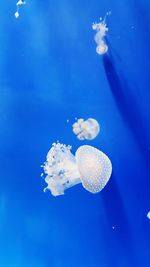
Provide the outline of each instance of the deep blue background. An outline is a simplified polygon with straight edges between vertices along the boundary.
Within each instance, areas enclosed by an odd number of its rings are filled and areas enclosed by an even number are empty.
[[[150,209],[150,180],[149,176],[150,132],[149,124],[150,86],[150,0],[95,0],[89,1],[73,0],[37,1],[33,0],[21,8],[19,19],[14,19],[15,1],[1,1],[0,8],[0,267],[140,267],[150,267],[150,220],[145,216]],[[90,194],[79,185],[66,191],[66,195],[55,198],[48,193],[42,193],[46,184],[40,177],[41,170],[40,166],[44,161],[47,153],[52,143],[58,140],[63,143],[72,145],[73,154],[81,144],[90,144],[104,151],[112,159],[113,169],[113,174],[110,181],[103,191],[96,195]],[[94,118],[100,122],[101,132],[97,138],[90,142],[80,142],[72,132],[72,125],[75,117]],[[109,53],[103,57],[98,56],[95,51],[94,32],[91,28],[91,23],[111,10],[113,14],[107,19],[109,27],[108,39]]]

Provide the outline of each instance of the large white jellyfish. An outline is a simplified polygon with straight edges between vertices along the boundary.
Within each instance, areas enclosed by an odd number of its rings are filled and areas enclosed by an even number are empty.
[[[20,14],[19,12],[20,8],[21,5],[25,5],[27,3],[25,1],[19,0],[16,4],[17,9],[14,15],[15,15],[16,18],[18,18]]]
[[[106,34],[108,31],[109,30],[106,24],[106,16],[105,16],[105,17],[102,21],[102,18],[100,18],[100,22],[98,23],[96,23],[96,22],[92,24],[92,29],[96,31],[95,37],[94,38],[97,45],[96,50],[96,51],[99,55],[103,55],[104,54],[108,51],[108,47],[105,41],[105,38]],[[111,14],[111,12],[107,12],[107,14],[105,15],[109,15]]]
[[[86,120],[82,119],[78,119],[72,126],[73,128],[73,132],[78,136],[76,137],[80,140],[88,139],[86,140],[91,140],[95,138],[98,134],[100,130],[100,128],[99,124],[95,119],[91,118],[90,118]]]
[[[78,148],[74,156],[71,152],[71,146],[67,146],[63,144],[58,143],[54,143],[49,151],[47,155],[46,161],[43,166],[44,172],[46,174],[45,181],[47,183],[47,187],[43,191],[50,190],[53,196],[63,195],[65,190],[77,184],[81,183],[84,188],[88,191],[92,193],[97,193],[101,191],[105,186],[109,180],[112,172],[112,165],[110,159],[104,153],[97,149],[91,146],[85,145]]]

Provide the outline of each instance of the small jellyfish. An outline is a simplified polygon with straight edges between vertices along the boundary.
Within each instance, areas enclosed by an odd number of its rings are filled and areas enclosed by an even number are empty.
[[[18,18],[20,14],[19,13],[20,7],[21,5],[25,5],[27,3],[24,1],[20,0],[16,3],[17,9],[14,15],[17,19]]]
[[[101,191],[105,186],[109,180],[112,172],[112,165],[110,160],[104,153],[97,149],[91,146],[85,145],[78,148],[74,156],[71,152],[71,146],[67,146],[63,144],[58,143],[54,143],[48,153],[46,161],[43,166],[44,171],[46,175],[45,180],[47,186],[43,191],[50,190],[53,196],[63,195],[66,189],[81,183],[84,188],[88,191],[92,193],[97,193]]]
[[[96,22],[92,24],[92,29],[96,31],[95,37],[94,38],[97,45],[96,50],[96,51],[99,55],[103,55],[104,54],[108,51],[108,47],[106,43],[105,42],[105,38],[106,34],[108,31],[109,30],[106,24],[106,15],[105,17],[102,21],[102,18],[100,18],[100,22],[98,23],[96,23]],[[111,14],[111,12],[107,12],[107,16]]]
[[[82,119],[79,119],[72,125],[74,134],[78,136],[76,137],[80,140],[86,140],[84,139],[90,140],[94,139],[98,134],[100,130],[100,128],[99,124],[95,119],[91,118],[90,118],[86,120]]]

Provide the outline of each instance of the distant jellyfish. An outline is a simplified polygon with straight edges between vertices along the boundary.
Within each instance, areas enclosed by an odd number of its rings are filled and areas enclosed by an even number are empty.
[[[27,4],[26,3],[25,1],[20,0],[16,3],[17,9],[14,15],[15,15],[16,19],[17,18],[20,16],[19,9],[20,11],[20,6],[23,5]]]
[[[96,22],[92,24],[92,29],[96,31],[95,37],[94,38],[97,45],[96,50],[96,51],[99,55],[103,55],[104,54],[108,51],[108,47],[105,41],[105,38],[106,34],[108,31],[109,30],[106,24],[106,15],[105,17],[102,21],[102,18],[100,18],[100,22],[98,23]],[[106,14],[107,16],[111,14],[111,12],[107,12]]]
[[[47,155],[46,161],[43,166],[44,172],[46,174],[45,181],[47,183],[47,187],[43,191],[50,190],[53,196],[63,195],[65,190],[80,183],[81,183],[86,190],[92,193],[97,193],[101,191],[105,186],[109,180],[112,172],[112,165],[110,159],[102,152],[94,147],[85,145],[78,148],[74,156],[71,152],[71,146],[67,146],[63,144],[58,143],[54,143],[49,151]]]
[[[91,140],[95,138],[98,134],[100,130],[100,127],[98,122],[96,122],[98,121],[92,118],[90,118],[86,120],[82,119],[78,119],[72,126],[74,134],[78,136],[76,137],[80,140]]]

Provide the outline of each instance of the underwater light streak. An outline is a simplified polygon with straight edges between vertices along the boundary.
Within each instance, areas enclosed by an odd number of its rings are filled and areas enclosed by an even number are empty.
[[[144,156],[146,164],[149,170],[149,152],[147,149],[146,141],[148,144],[148,140],[145,127],[138,107],[135,101],[135,99],[131,92],[131,90],[125,78],[123,73],[119,70],[117,62],[117,60],[115,61],[113,56],[111,52],[111,50],[108,51],[110,52],[103,57],[103,62],[106,75],[108,82],[116,104],[119,111],[125,123],[128,124],[130,130],[135,138],[136,142],[138,146],[142,152],[143,157]],[[138,120],[134,119],[138,117]]]

